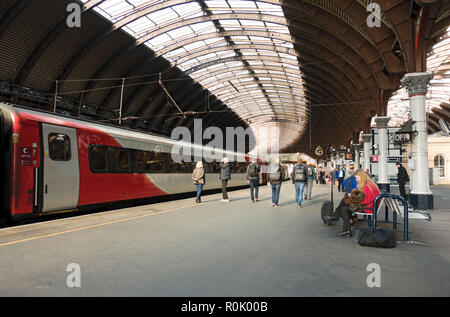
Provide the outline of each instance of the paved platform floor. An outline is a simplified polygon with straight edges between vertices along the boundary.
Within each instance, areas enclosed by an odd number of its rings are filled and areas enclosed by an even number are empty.
[[[295,208],[293,184],[284,182],[281,189],[280,208],[271,208],[270,191],[264,185],[260,191],[260,203],[250,204],[248,189],[230,192],[231,203],[220,202],[220,194],[205,196],[201,205],[195,205],[192,199],[187,199],[0,229],[0,296],[217,296],[221,297],[340,296],[450,296],[450,207],[446,200],[449,196],[450,187],[435,187],[435,203],[441,209],[433,211],[432,223],[412,219],[410,229],[410,239],[428,243],[424,246],[398,244],[394,249],[365,248],[358,245],[355,237],[337,237],[342,225],[327,227],[320,221],[320,208],[323,201],[329,198],[329,185],[314,185],[312,201],[306,201],[302,209]],[[366,280],[371,273],[366,270],[371,262],[379,264],[381,271],[381,287],[369,288]],[[71,262],[79,265],[81,287],[68,288],[67,279],[74,271],[66,271]],[[336,204],[342,195],[335,192]]]

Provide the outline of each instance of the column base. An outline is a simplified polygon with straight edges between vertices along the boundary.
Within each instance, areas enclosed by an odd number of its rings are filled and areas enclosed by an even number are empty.
[[[433,195],[421,194],[414,194],[410,193],[409,197],[410,205],[411,205],[415,208],[421,210],[427,210],[434,209],[434,204]]]
[[[380,190],[380,191],[384,191],[385,192],[390,193],[390,184],[388,183],[384,183],[382,184],[377,184]]]

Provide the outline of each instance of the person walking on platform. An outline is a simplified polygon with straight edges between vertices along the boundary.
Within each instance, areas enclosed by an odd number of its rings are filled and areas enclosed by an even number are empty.
[[[305,195],[304,199],[308,199],[311,200],[312,186],[313,188],[314,181],[316,178],[316,174],[315,167],[312,165],[308,165],[306,166],[307,170],[307,181],[305,186],[306,186],[304,191]]]
[[[278,158],[275,163],[276,164],[274,164],[270,166],[269,183],[271,185],[272,193],[272,207],[279,207],[279,198],[281,186],[281,184],[284,180],[283,171]]]
[[[341,166],[338,171],[337,173],[338,181],[338,190],[339,192],[344,191],[342,184],[345,178],[345,172],[342,166]]]
[[[222,182],[222,194],[223,196],[222,201],[225,202],[229,202],[229,200],[227,192],[227,183],[231,178],[231,169],[228,158],[224,157],[226,158],[223,158],[220,164],[221,171],[220,172],[220,179]]]
[[[408,182],[411,180],[410,179],[406,170],[399,161],[398,163],[397,161],[396,165],[398,169],[398,173],[397,175],[399,187],[400,195],[401,196],[406,200],[407,200],[407,197],[405,187],[406,182]]]
[[[298,161],[296,166],[295,164],[291,177],[293,185],[294,183],[296,193],[296,197],[297,207],[300,208],[302,204],[303,194],[305,185],[307,181],[307,167],[303,164],[307,163],[303,161]]]
[[[256,202],[258,202],[259,180],[260,167],[257,164],[257,159],[253,157],[251,163],[247,166],[246,177],[248,182],[250,186],[250,190],[251,202],[254,203],[256,198]]]
[[[205,181],[205,173],[204,169],[203,164],[200,160],[198,163],[197,161],[196,167],[193,172],[192,176],[193,182],[196,186],[197,190],[197,193],[195,202],[197,203],[201,203],[201,195]]]

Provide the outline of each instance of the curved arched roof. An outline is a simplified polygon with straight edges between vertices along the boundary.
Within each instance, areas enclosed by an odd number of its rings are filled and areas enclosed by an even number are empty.
[[[345,144],[356,137],[360,131],[370,127],[370,118],[376,114],[386,115],[387,102],[405,73],[426,70],[426,54],[445,32],[450,22],[449,1],[379,0],[378,25],[368,24],[370,0],[63,0],[1,0],[0,8],[0,95],[13,101],[24,101],[25,95],[34,94],[36,104],[52,109],[54,93],[69,98],[73,102],[59,101],[59,106],[74,114],[116,118],[120,101],[122,78],[126,78],[123,99],[124,116],[128,116],[127,125],[167,132],[179,124],[193,128],[193,118],[202,116],[205,126],[276,126],[280,132],[280,147],[292,152],[313,150],[312,146]],[[67,6],[73,2],[81,4],[81,28],[67,27]],[[192,115],[182,116],[159,84],[160,80],[180,108]],[[417,39],[410,32],[418,33]]]

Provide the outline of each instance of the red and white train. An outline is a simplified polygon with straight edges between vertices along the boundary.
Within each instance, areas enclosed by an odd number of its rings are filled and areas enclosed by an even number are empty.
[[[138,200],[153,197],[194,191],[191,176],[195,163],[177,163],[172,160],[171,153],[172,147],[177,144],[174,140],[126,129],[34,110],[0,102],[0,154],[1,178],[0,187],[1,193],[0,202],[2,217],[17,220],[23,217],[41,215],[50,212],[97,207],[107,203]],[[241,186],[247,184],[245,175],[247,164],[237,162],[249,161],[249,155],[224,151],[218,151],[232,161],[232,179],[229,186]],[[219,179],[219,162],[205,163],[206,181],[205,190],[222,188]],[[189,144],[193,149],[200,146]],[[260,181],[265,183],[264,174]]]

